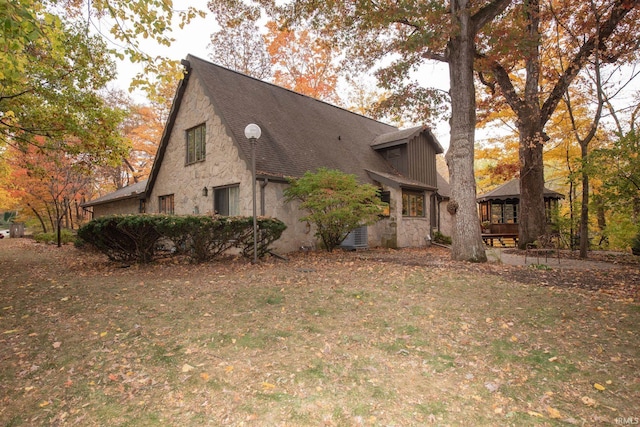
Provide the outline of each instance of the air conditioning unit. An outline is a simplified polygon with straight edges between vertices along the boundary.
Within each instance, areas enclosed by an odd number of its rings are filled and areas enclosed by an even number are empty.
[[[368,249],[368,235],[367,226],[362,226],[357,228],[350,232],[340,246],[342,248],[347,250]]]

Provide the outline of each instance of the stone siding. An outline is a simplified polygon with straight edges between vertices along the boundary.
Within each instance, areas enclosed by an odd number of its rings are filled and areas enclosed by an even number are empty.
[[[252,215],[252,199],[251,172],[245,160],[241,158],[236,146],[223,125],[197,79],[193,78],[189,82],[166,148],[162,165],[157,175],[155,184],[148,199],[147,213],[159,213],[159,197],[174,194],[175,214],[214,214],[214,201],[212,188],[239,183],[239,201],[240,215]],[[206,129],[205,160],[186,165],[186,131],[205,122]],[[203,187],[208,187],[208,196],[203,195]]]
[[[95,205],[92,208],[93,214],[93,218],[98,218],[103,216],[119,214],[135,214],[139,213],[140,205],[140,200],[136,198],[128,199],[113,201],[112,202]]]

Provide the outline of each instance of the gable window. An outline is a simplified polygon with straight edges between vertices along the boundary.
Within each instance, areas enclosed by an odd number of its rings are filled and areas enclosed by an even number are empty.
[[[205,159],[206,131],[205,123],[190,129],[186,133],[187,145],[186,164],[191,164]]]
[[[425,199],[424,192],[410,191],[402,191],[402,215],[410,217],[425,217]]]
[[[233,185],[219,188],[214,188],[214,210],[217,215],[228,216],[235,216],[239,215],[239,185]]]
[[[161,213],[170,214],[174,214],[174,196],[172,193],[171,195],[167,195],[159,196],[159,212]]]

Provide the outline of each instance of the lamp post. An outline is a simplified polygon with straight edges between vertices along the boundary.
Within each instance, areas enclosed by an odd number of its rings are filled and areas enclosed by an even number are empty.
[[[252,123],[247,125],[244,131],[246,138],[250,140],[251,146],[252,168],[252,187],[253,209],[253,264],[257,263],[257,219],[256,196],[256,173],[255,158],[256,156],[255,151],[258,139],[261,135],[261,128],[256,124]]]

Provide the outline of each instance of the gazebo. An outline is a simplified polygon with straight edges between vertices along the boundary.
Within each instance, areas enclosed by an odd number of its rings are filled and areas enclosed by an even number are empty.
[[[477,202],[479,206],[479,215],[482,226],[482,234],[485,241],[492,244],[495,238],[503,243],[503,239],[512,239],[517,242],[518,233],[520,190],[520,186],[519,179],[516,178],[503,184],[495,189],[478,197]],[[547,216],[547,221],[551,223],[551,212],[557,207],[559,200],[565,197],[561,194],[545,187],[544,194],[545,211]]]

